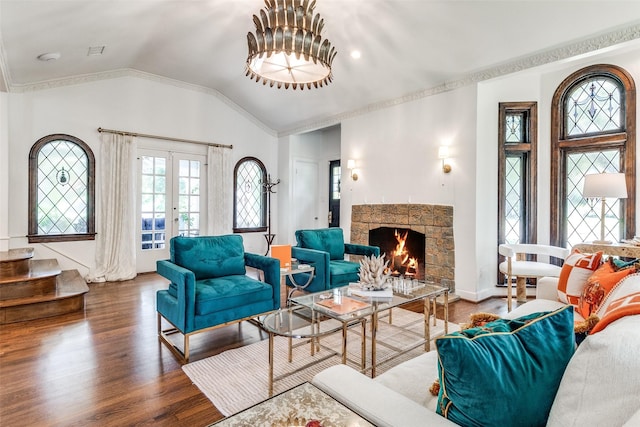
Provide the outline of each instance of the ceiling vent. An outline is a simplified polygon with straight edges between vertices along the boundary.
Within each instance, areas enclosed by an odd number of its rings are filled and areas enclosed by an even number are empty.
[[[87,56],[95,56],[102,55],[104,51],[105,47],[106,46],[93,46],[88,48]]]

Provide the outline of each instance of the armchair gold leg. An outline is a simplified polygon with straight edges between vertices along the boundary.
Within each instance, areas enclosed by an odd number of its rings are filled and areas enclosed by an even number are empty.
[[[167,348],[171,351],[181,364],[185,364],[189,362],[189,340],[190,334],[183,334],[183,345],[184,351],[181,350],[174,344],[169,340],[168,336],[180,332],[177,328],[173,327],[166,329],[162,329],[162,321],[163,317],[158,312],[157,317],[157,326],[158,336],[161,342],[165,344]]]

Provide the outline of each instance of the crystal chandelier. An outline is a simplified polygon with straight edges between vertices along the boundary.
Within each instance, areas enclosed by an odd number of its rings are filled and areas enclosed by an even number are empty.
[[[265,0],[266,7],[260,10],[260,18],[253,14],[253,20],[256,27],[255,37],[250,31],[247,35],[249,53],[246,62],[246,75],[257,82],[261,81],[266,85],[288,88],[321,87],[332,81],[331,65],[336,53],[335,49],[327,39],[322,40],[321,35],[324,23],[319,14],[313,15],[316,1],[302,0]]]

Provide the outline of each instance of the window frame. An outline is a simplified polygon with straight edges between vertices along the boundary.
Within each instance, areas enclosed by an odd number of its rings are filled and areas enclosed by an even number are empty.
[[[620,199],[621,207],[621,218],[624,222],[624,231],[621,238],[631,239],[635,235],[636,201],[636,156],[635,152],[636,106],[635,84],[630,74],[619,66],[605,64],[598,64],[583,68],[573,73],[563,80],[553,95],[551,109],[551,154],[550,237],[551,245],[566,246],[566,230],[564,226],[566,215],[564,203],[567,193],[564,183],[566,179],[566,153],[573,153],[616,149],[620,151],[620,171],[626,174],[628,199]],[[620,103],[624,114],[624,131],[606,131],[584,135],[566,137],[564,109],[565,100],[570,91],[585,80],[599,76],[611,78],[619,83],[624,101]]]
[[[244,162],[256,162],[262,172],[262,176],[259,182],[262,187],[267,181],[267,171],[263,162],[257,158],[252,156],[246,156],[239,160],[234,167],[233,180],[233,232],[237,233],[263,232],[268,230],[267,223],[267,191],[262,191],[261,204],[261,221],[262,225],[258,227],[237,227],[238,212],[237,211],[237,186],[238,170]]]
[[[523,161],[523,168],[526,174],[523,184],[523,205],[526,211],[525,223],[523,229],[524,239],[521,243],[537,243],[537,126],[537,102],[499,102],[499,134],[498,141],[499,145],[498,186],[498,243],[505,243],[506,235],[505,225],[506,221],[506,204],[505,200],[506,194],[506,168],[505,163],[509,154],[520,156]],[[505,138],[506,132],[506,120],[508,114],[522,113],[527,120],[523,130],[523,138],[525,142],[519,143],[507,143]]]
[[[95,159],[94,155],[90,147],[84,142],[78,138],[67,134],[52,134],[41,138],[32,146],[29,155],[29,192],[28,199],[29,216],[28,233],[27,237],[29,243],[36,243],[59,242],[74,241],[95,240]],[[77,145],[83,150],[87,157],[87,233],[56,234],[38,234],[38,157],[40,152],[43,147],[52,142],[60,140],[67,141]]]

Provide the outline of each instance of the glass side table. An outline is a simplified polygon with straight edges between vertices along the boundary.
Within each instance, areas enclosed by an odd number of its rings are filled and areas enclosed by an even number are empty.
[[[311,283],[315,275],[315,267],[308,264],[301,264],[294,260],[289,268],[280,268],[280,276],[286,287],[286,277],[293,286],[288,293],[287,298],[287,305],[295,291],[304,291]],[[301,273],[308,273],[308,277],[305,283],[297,283],[296,276]]]
[[[276,335],[288,338],[289,342],[288,362],[292,361],[293,338],[300,338],[309,340],[297,345],[310,343],[310,350],[312,357],[320,345],[319,341],[321,337],[342,331],[342,355],[343,363],[346,363],[347,347],[347,328],[359,322],[362,326],[361,336],[365,337],[366,327],[366,319],[359,319],[349,322],[322,322],[327,319],[319,312],[300,305],[296,305],[269,313],[262,319],[261,326],[269,335],[269,396],[273,395],[273,385],[274,381],[284,378],[318,363],[340,354],[333,349],[325,356],[278,377],[274,377],[274,340]],[[365,348],[366,339],[362,339],[362,362],[364,366],[366,353]]]

